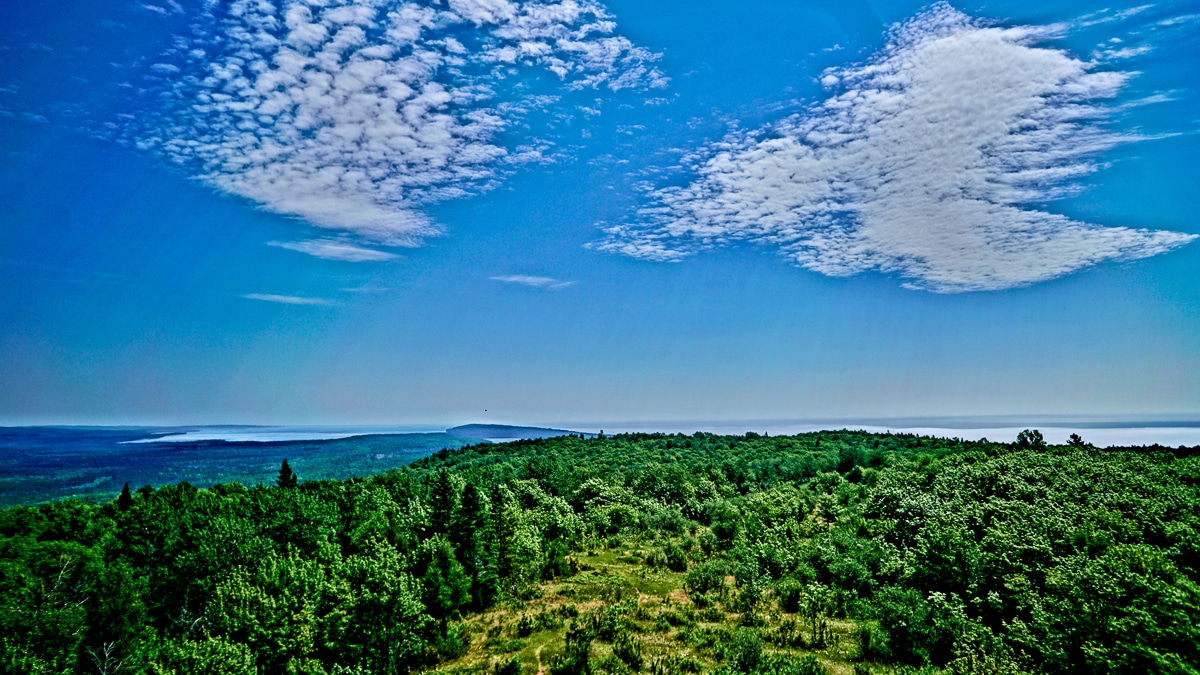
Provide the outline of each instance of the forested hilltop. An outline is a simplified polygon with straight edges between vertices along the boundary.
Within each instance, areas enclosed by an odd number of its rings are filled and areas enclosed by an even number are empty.
[[[144,487],[101,506],[72,500],[0,510],[0,671],[7,673],[134,673],[191,675],[399,673],[692,673],[804,675],[823,673],[1200,673],[1200,449],[1095,449],[1076,437],[1069,446],[1047,446],[1034,431],[1009,444],[842,431],[783,437],[639,434],[585,439],[568,437],[446,450],[395,471],[343,481],[299,481],[285,466],[274,486]]]

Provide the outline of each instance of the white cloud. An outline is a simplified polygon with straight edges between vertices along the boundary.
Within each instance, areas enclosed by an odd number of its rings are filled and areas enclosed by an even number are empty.
[[[268,294],[251,293],[239,296],[245,299],[291,305],[332,305],[332,301],[325,299],[286,295]]]
[[[204,16],[175,51],[175,62],[151,65],[153,73],[171,76],[166,109],[135,134],[140,147],[161,153],[221,190],[252,200],[266,210],[301,218],[316,226],[347,233],[374,244],[413,247],[439,229],[421,210],[425,204],[490,188],[509,166],[542,159],[540,154],[502,145],[497,136],[514,125],[524,110],[541,105],[537,99],[498,101],[512,65],[539,67],[555,73],[567,87],[654,88],[665,81],[653,64],[657,57],[617,34],[613,20],[596,0],[452,0],[448,4],[381,0],[234,0],[218,9],[211,1]],[[335,250],[327,245],[295,249],[318,254]]]
[[[1077,19],[1074,24],[1082,27],[1086,27],[1122,21],[1138,15],[1155,7],[1152,3],[1115,12],[1108,8],[1087,14]]]
[[[877,269],[909,279],[907,286],[941,292],[1004,289],[1050,279],[1107,260],[1130,260],[1159,254],[1194,240],[1195,235],[1088,224],[1038,209],[1041,204],[1076,192],[1073,180],[1099,169],[1098,153],[1137,138],[1109,132],[1101,125],[1109,111],[1100,101],[1116,96],[1132,74],[1100,70],[1059,50],[1035,46],[1044,31],[1035,27],[1005,28],[981,25],[943,3],[893,29],[889,45],[865,64],[829,71],[825,80],[838,91],[820,105],[753,133],[735,134],[702,150],[695,162],[696,177],[686,186],[658,188],[633,222],[609,227],[597,248],[653,260],[674,261],[710,247],[743,240],[773,247],[802,267],[837,277]]]
[[[559,290],[574,285],[575,281],[563,281],[551,277],[524,275],[505,275],[490,277],[494,280],[507,283],[519,284],[536,288],[550,290]]]
[[[303,253],[317,257],[327,259],[351,262],[366,262],[391,260],[397,258],[397,254],[358,246],[348,242],[334,239],[319,239],[306,241],[288,242],[271,241],[269,245]]]
[[[1153,51],[1153,47],[1149,45],[1141,45],[1129,47],[1123,47],[1110,45],[1093,52],[1093,58],[1099,61],[1114,61],[1134,58],[1149,53]]]
[[[369,284],[356,287],[347,287],[340,289],[344,292],[366,294],[382,294],[392,289],[388,287]]]
[[[1173,27],[1190,23],[1195,23],[1200,22],[1200,14],[1189,14],[1187,15],[1182,15],[1165,19],[1158,22],[1157,25],[1163,27]]]

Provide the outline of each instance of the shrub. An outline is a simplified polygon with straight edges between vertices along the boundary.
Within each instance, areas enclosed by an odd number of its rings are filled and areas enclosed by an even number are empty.
[[[747,629],[740,629],[735,635],[733,640],[725,649],[725,655],[729,662],[728,667],[732,672],[747,674],[754,673],[764,661],[764,646],[761,637],[754,631]]]
[[[669,544],[665,550],[665,562],[666,566],[670,571],[679,573],[687,571],[688,566],[686,557],[683,550],[678,546],[674,544]]]
[[[470,639],[463,632],[461,624],[456,623],[448,625],[445,635],[435,640],[434,646],[441,659],[450,660],[457,658],[466,653],[470,643]]]
[[[690,570],[685,577],[685,588],[689,594],[702,594],[714,591],[724,591],[726,568],[720,561],[710,560]]]
[[[632,670],[637,671],[641,669],[643,664],[643,656],[640,643],[627,631],[622,631],[618,636],[613,648],[613,654]]]
[[[518,656],[514,656],[509,660],[502,663],[497,663],[494,671],[496,675],[521,675],[522,671],[522,666]]]
[[[780,607],[784,612],[791,613],[796,613],[800,611],[804,592],[804,586],[798,581],[794,579],[784,579],[777,583],[775,587],[775,594],[779,602]]]

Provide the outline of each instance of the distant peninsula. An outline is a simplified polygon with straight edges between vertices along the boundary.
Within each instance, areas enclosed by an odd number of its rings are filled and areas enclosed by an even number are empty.
[[[535,427],[492,424],[468,424],[450,428],[446,430],[447,435],[463,438],[498,440],[509,440],[543,438],[550,438],[571,435],[575,435],[587,438],[595,438],[596,434],[587,433],[569,430]]]

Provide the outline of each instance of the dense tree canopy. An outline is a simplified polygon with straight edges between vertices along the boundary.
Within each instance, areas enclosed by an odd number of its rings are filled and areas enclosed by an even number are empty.
[[[824,669],[810,652],[828,644],[832,622],[853,627],[853,660],[861,668],[902,667],[968,672],[1116,673],[1199,673],[1200,662],[1200,455],[1163,448],[1097,449],[1080,440],[1051,447],[1034,431],[1009,444],[847,432],[824,432],[790,437],[640,434],[588,439],[572,437],[445,450],[403,469],[359,479],[299,482],[284,461],[276,486],[224,484],[201,490],[186,483],[136,490],[100,507],[70,500],[0,511],[0,673],[404,673],[437,667],[485,638],[464,630],[464,618],[506,602],[515,616],[545,580],[576,574],[578,553],[630,539],[658,543],[642,564],[682,575],[689,613],[724,606],[744,626],[718,639],[712,630],[671,628],[716,670],[732,673],[816,673]],[[691,672],[689,662],[651,661],[621,598],[613,597],[600,610],[556,619],[566,642],[550,668],[556,672]],[[496,661],[496,672],[521,672],[519,658]],[[776,614],[793,628],[761,628]],[[589,659],[599,643],[612,657]]]

